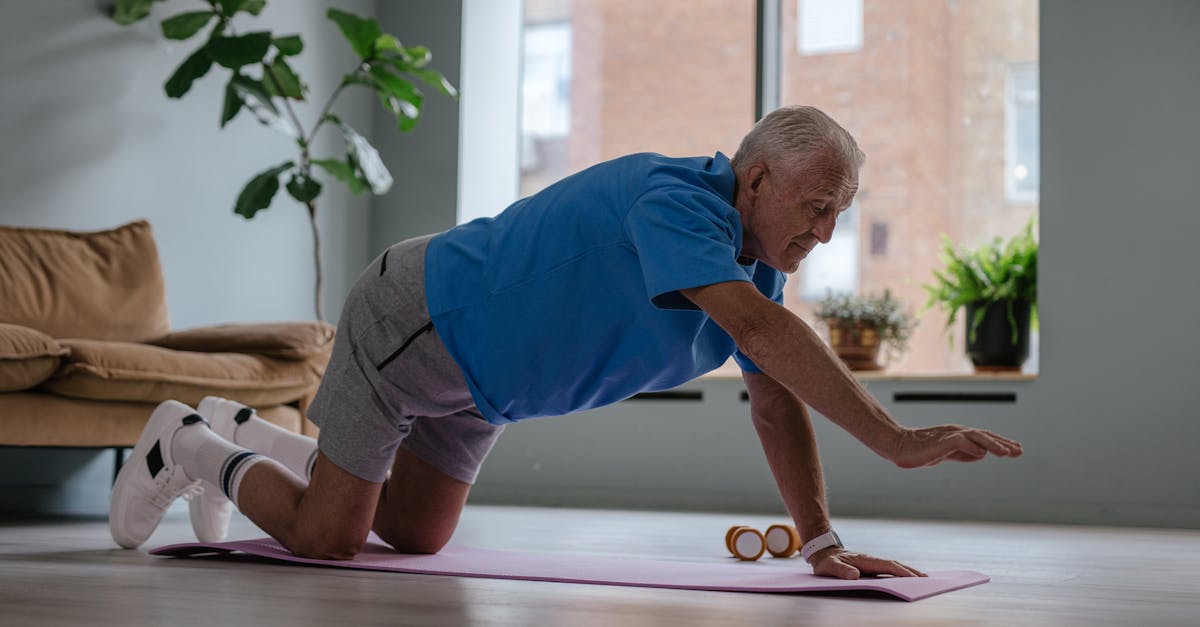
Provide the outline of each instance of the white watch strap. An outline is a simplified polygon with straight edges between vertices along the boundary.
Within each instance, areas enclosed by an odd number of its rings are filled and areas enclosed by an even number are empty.
[[[810,557],[815,553],[823,549],[835,546],[840,547],[844,546],[836,533],[831,530],[810,540],[804,544],[801,550],[801,556],[807,562]]]

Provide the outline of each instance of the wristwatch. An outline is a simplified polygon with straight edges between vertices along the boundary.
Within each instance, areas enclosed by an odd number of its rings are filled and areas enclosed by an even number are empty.
[[[833,547],[844,548],[844,545],[835,531],[831,530],[812,539],[805,543],[801,549],[801,556],[807,562],[811,556],[817,552],[826,548]]]

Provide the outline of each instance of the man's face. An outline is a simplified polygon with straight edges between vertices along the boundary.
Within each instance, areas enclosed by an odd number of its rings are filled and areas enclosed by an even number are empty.
[[[796,271],[800,262],[820,243],[830,242],[838,215],[850,206],[858,185],[857,174],[827,159],[815,159],[799,172],[790,172],[764,164],[754,164],[749,167],[744,180],[740,180],[736,207],[741,214],[744,236],[742,255],[759,260],[778,270],[789,274]]]

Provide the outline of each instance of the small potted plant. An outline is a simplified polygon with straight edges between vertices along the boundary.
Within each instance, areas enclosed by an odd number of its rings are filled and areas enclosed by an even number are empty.
[[[885,289],[881,294],[858,295],[847,293],[830,293],[817,305],[816,314],[828,329],[830,345],[851,370],[879,370],[883,367],[879,360],[881,346],[884,350],[884,362],[890,362],[904,351],[914,325],[913,318],[900,301],[894,298],[890,291]]]
[[[958,250],[947,238],[943,238],[942,258],[946,268],[934,271],[934,283],[923,286],[929,295],[925,310],[938,305],[949,313],[947,329],[954,324],[960,309],[964,310],[967,330],[967,353],[977,371],[1019,371],[1029,352],[1030,329],[1037,327],[1037,266],[1038,244],[1033,235],[1033,222],[1032,218],[1020,233],[1007,241],[999,238],[975,250]]]

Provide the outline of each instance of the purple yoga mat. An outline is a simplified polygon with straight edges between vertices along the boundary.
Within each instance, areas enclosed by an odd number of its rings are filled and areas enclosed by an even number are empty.
[[[177,557],[251,555],[293,564],[438,575],[698,590],[773,593],[866,591],[884,592],[908,602],[988,582],[990,578],[978,572],[957,570],[929,573],[927,578],[866,578],[852,581],[813,576],[800,561],[775,563],[726,561],[698,562],[619,558],[577,554],[554,554],[489,550],[449,545],[436,555],[409,555],[395,553],[372,534],[363,550],[351,561],[309,559],[294,556],[271,538],[217,543],[189,543],[166,546],[152,550],[150,554]]]

